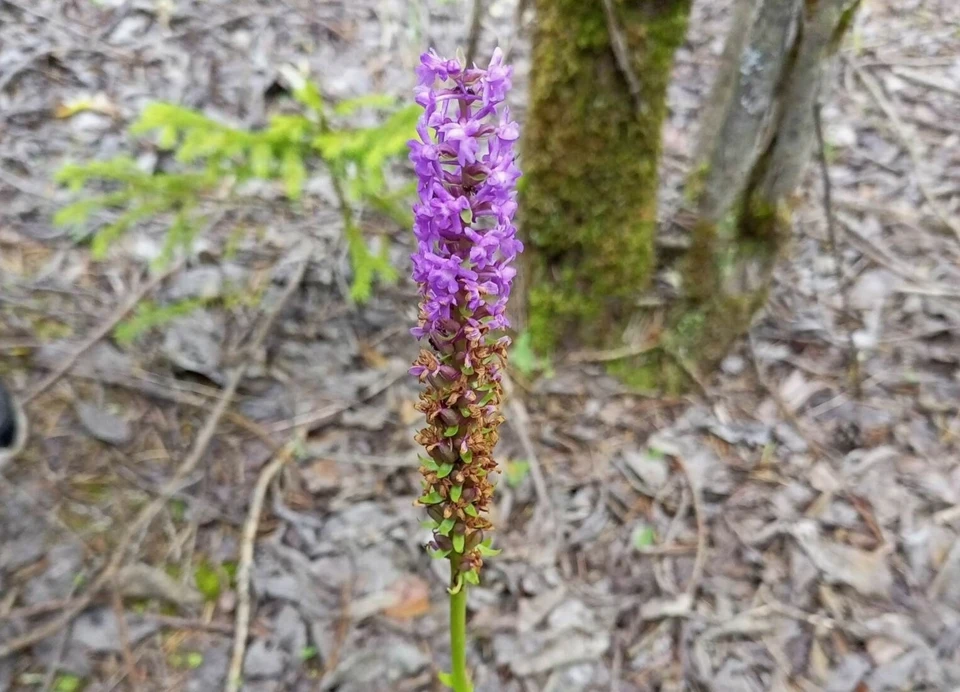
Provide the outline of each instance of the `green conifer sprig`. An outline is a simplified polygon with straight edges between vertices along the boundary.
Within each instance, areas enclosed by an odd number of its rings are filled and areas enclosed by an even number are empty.
[[[161,218],[169,225],[158,264],[166,264],[178,249],[188,250],[205,222],[204,213],[213,199],[229,204],[231,194],[239,184],[256,179],[281,183],[286,197],[295,205],[300,199],[311,170],[326,167],[333,180],[344,225],[345,238],[353,271],[352,297],[360,302],[368,298],[376,281],[392,281],[396,275],[389,261],[386,242],[375,252],[364,237],[354,210],[368,207],[408,228],[412,220],[406,200],[416,187],[388,185],[389,168],[407,157],[406,141],[413,135],[418,109],[414,106],[399,108],[396,99],[383,95],[367,95],[330,105],[325,102],[316,84],[294,73],[287,74],[301,112],[274,115],[265,128],[254,130],[231,126],[189,108],[169,103],[150,103],[128,130],[135,136],[156,135],[159,149],[173,153],[174,164],[161,171],[145,171],[129,156],[64,165],[55,178],[79,197],[56,213],[54,223],[84,229],[94,214],[107,210],[112,212],[110,220],[98,226],[90,238],[94,258],[102,258],[114,242],[138,223]],[[364,111],[375,115],[375,124],[360,127],[357,123]]]

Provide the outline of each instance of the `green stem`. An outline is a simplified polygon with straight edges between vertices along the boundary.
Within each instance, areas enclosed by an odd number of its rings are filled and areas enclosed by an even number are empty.
[[[454,692],[472,692],[473,689],[468,677],[466,659],[466,618],[467,588],[466,584],[462,584],[458,592],[450,596],[450,633],[452,670],[451,675]],[[457,575],[459,571],[459,555],[455,559],[451,559],[451,585],[455,585]],[[450,558],[454,558],[454,553]]]

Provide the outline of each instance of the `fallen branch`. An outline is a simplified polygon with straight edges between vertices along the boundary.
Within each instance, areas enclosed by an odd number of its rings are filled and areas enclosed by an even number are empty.
[[[146,613],[142,616],[148,620],[157,624],[162,627],[181,630],[191,630],[213,632],[231,635],[234,631],[234,624],[222,622],[206,622],[202,620],[178,617],[152,613]]]
[[[529,472],[532,479],[538,500],[535,512],[535,523],[542,539],[539,541],[540,547],[536,557],[551,564],[556,556],[558,546],[562,544],[561,525],[550,497],[542,467],[530,434],[530,417],[522,400],[514,394],[513,383],[505,373],[502,380],[507,408],[509,412],[506,421],[517,434],[529,465]]]
[[[339,665],[341,652],[349,634],[352,620],[351,614],[352,588],[352,579],[346,579],[341,589],[341,613],[337,625],[333,647],[316,682],[318,688],[322,685],[326,677],[333,674]]]
[[[72,635],[72,624],[64,628],[55,647],[55,651],[53,656],[48,664],[40,690],[40,692],[48,692],[52,689],[66,653],[67,646]],[[75,588],[70,591],[72,597]]]
[[[238,602],[235,621],[233,646],[231,660],[224,688],[225,692],[237,692],[240,686],[243,662],[249,630],[251,609],[250,596],[250,579],[254,555],[254,544],[259,525],[260,517],[265,497],[271,481],[292,456],[297,444],[292,441],[283,447],[271,462],[262,469],[255,485],[242,535],[236,587]]]

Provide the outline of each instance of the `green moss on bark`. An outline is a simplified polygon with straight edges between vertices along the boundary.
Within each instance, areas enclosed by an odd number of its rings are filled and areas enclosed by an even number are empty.
[[[684,298],[674,307],[669,329],[664,338],[664,347],[699,373],[707,374],[720,362],[736,339],[746,333],[755,314],[765,303],[774,266],[786,243],[790,221],[785,205],[761,200],[752,188],[744,194],[738,206],[716,225],[702,218],[694,227],[692,246],[682,265]]]
[[[600,0],[537,0],[537,25],[534,43],[530,115],[526,124],[523,154],[522,225],[527,246],[525,259],[528,276],[528,325],[536,348],[549,351],[559,347],[616,345],[653,272],[656,219],[657,170],[661,127],[666,108],[665,96],[673,56],[685,33],[690,0],[613,0],[619,32],[626,40],[632,60],[631,69],[641,87],[637,98],[630,92],[630,81],[618,64],[612,45],[603,4]]]

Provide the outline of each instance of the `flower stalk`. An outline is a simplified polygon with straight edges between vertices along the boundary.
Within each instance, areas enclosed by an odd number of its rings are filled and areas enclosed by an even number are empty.
[[[415,437],[427,453],[421,458],[424,492],[417,502],[426,508],[433,534],[433,556],[450,559],[452,672],[443,679],[458,692],[470,691],[465,655],[466,586],[479,583],[483,558],[495,554],[486,535],[494,528],[488,517],[494,491],[490,475],[498,468],[493,456],[501,421],[502,376],[509,339],[503,332],[509,325],[505,311],[515,273],[513,262],[522,249],[512,220],[516,210],[516,182],[521,174],[515,163],[514,144],[520,132],[504,104],[512,73],[498,48],[487,68],[466,67],[461,59],[445,60],[431,52],[421,56],[415,99],[424,109],[409,153],[418,177],[419,202],[414,206],[417,251],[413,256],[413,277],[420,287],[419,321],[412,331],[423,346],[411,371],[424,385],[417,408],[425,415],[427,424]]]

